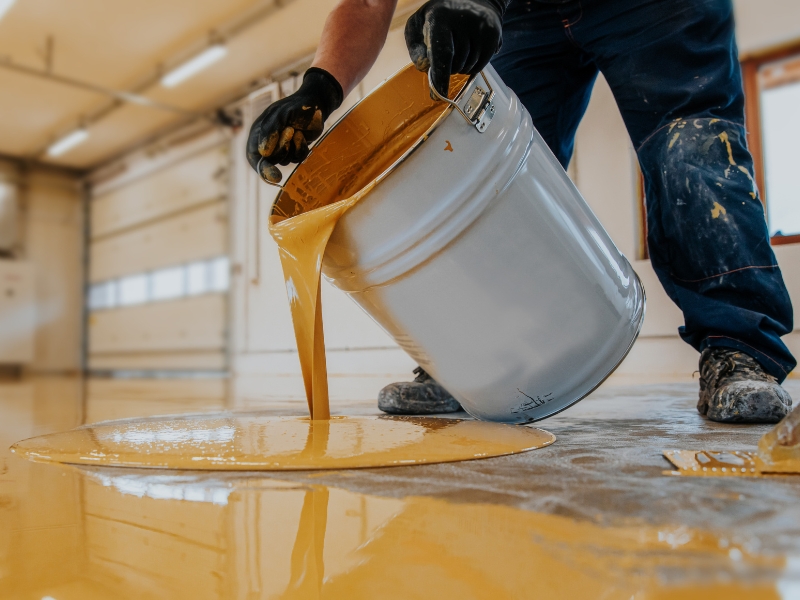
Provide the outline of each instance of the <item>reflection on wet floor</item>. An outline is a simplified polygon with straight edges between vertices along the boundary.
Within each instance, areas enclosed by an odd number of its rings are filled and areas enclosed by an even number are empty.
[[[505,484],[509,495],[521,494],[500,480],[517,470],[532,496],[557,495],[548,471],[533,480],[527,470],[538,461],[556,460],[559,444],[524,455],[469,463],[472,490],[449,494],[429,479],[467,473],[447,465],[329,473],[322,478],[306,473],[280,474],[210,473],[34,464],[9,455],[5,448],[18,439],[75,426],[81,404],[79,383],[43,380],[0,386],[2,465],[0,477],[0,598],[41,599],[48,596],[57,600],[123,598],[613,598],[797,598],[798,589],[797,543],[783,515],[775,513],[765,527],[781,528],[788,537],[782,543],[742,533],[734,520],[725,527],[704,528],[677,514],[655,523],[632,510],[628,518],[611,518],[603,505],[601,488],[594,489],[596,518],[577,518],[554,511],[529,511],[495,492]],[[755,482],[662,478],[685,495],[690,486],[713,485],[716,497],[725,492],[725,485],[751,485]],[[584,475],[577,475],[586,487],[596,486]],[[752,506],[762,512],[775,506]],[[761,481],[761,485],[790,485]],[[641,486],[653,485],[644,477]]]

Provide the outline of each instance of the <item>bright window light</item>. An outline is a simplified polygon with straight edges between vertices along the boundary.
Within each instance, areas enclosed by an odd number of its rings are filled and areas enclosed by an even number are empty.
[[[210,261],[212,278],[211,285],[211,289],[214,291],[226,291],[229,286],[229,262],[227,257],[221,257]]]
[[[164,300],[182,297],[185,293],[185,272],[183,267],[174,267],[156,271],[151,274],[151,300]]]
[[[800,233],[800,206],[796,176],[797,163],[800,158],[800,151],[797,146],[797,140],[800,135],[800,113],[797,109],[800,104],[800,82],[784,85],[764,91],[761,97],[762,126],[763,130],[768,218],[771,235],[791,235]]]
[[[60,156],[86,140],[89,135],[87,129],[78,129],[63,137],[54,143],[48,148],[47,153],[49,156],[54,157]]]
[[[165,74],[161,80],[161,84],[166,87],[171,88],[176,86],[223,58],[227,53],[227,48],[221,44],[216,44],[209,47],[199,54]]]
[[[197,295],[205,293],[209,290],[209,280],[207,264],[205,261],[200,261],[189,264],[186,268],[187,272],[187,293],[190,295]]]
[[[90,287],[89,294],[89,306],[90,310],[94,310],[114,308],[117,303],[117,284],[116,280],[111,280],[105,282],[94,284]]]
[[[14,4],[16,0],[0,0],[0,18],[1,20],[6,13]]]
[[[133,275],[135,276],[124,277],[119,280],[119,304],[125,306],[143,303],[148,301],[149,294],[148,275]]]
[[[147,273],[141,273],[90,285],[87,291],[86,301],[90,311],[101,310],[175,299],[211,293],[227,292],[230,286],[230,260],[225,256],[198,261],[183,265],[170,267]]]

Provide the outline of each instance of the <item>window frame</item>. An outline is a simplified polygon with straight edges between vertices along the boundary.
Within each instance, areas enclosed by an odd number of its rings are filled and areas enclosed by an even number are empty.
[[[758,74],[761,67],[767,64],[796,56],[800,59],[800,39],[745,55],[740,59],[745,95],[745,121],[747,129],[747,144],[753,158],[756,182],[760,193],[760,198],[766,213],[768,198],[765,178],[763,141],[761,121],[761,106]],[[780,236],[771,236],[770,240],[772,245],[779,245],[800,243],[800,234]]]
[[[759,196],[766,214],[767,208],[767,193],[765,179],[763,144],[761,121],[760,91],[758,81],[758,72],[763,65],[795,56],[800,57],[800,39],[744,55],[740,59],[745,97],[745,120],[747,131],[747,144],[753,158],[755,177],[759,192]],[[637,160],[638,184],[639,242],[637,250],[641,260],[648,260],[646,201],[644,189],[644,181]],[[771,236],[770,241],[773,246],[800,243],[800,234],[780,236]]]

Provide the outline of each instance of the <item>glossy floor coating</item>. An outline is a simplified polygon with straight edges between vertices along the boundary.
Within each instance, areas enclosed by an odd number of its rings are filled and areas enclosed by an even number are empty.
[[[705,422],[694,411],[694,385],[683,384],[603,388],[587,400],[545,423],[559,437],[555,445],[526,454],[461,463],[319,473],[297,472],[276,474],[175,472],[56,466],[31,463],[10,455],[5,448],[19,439],[76,426],[92,409],[92,398],[84,404],[80,380],[38,379],[0,385],[0,598],[72,600],[110,598],[541,598],[800,598],[800,479],[682,478],[662,475],[670,467],[660,454],[664,448],[752,449],[768,427],[734,427]],[[334,406],[339,414],[376,414],[372,405]],[[791,382],[789,391],[800,398],[800,387]]]
[[[516,454],[548,446],[555,441],[555,436],[538,428],[484,422],[468,419],[402,416],[336,416],[324,419],[264,415],[262,410],[204,415],[170,416],[99,423],[19,441],[10,448],[13,454],[36,462],[97,466],[230,471],[276,471],[345,469],[453,462]]]

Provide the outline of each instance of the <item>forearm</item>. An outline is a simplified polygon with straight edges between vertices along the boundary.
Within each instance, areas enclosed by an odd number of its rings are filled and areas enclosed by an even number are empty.
[[[320,42],[312,66],[326,70],[333,75],[343,88],[345,96],[359,83],[373,65],[385,42],[397,0],[341,0],[327,18]]]

